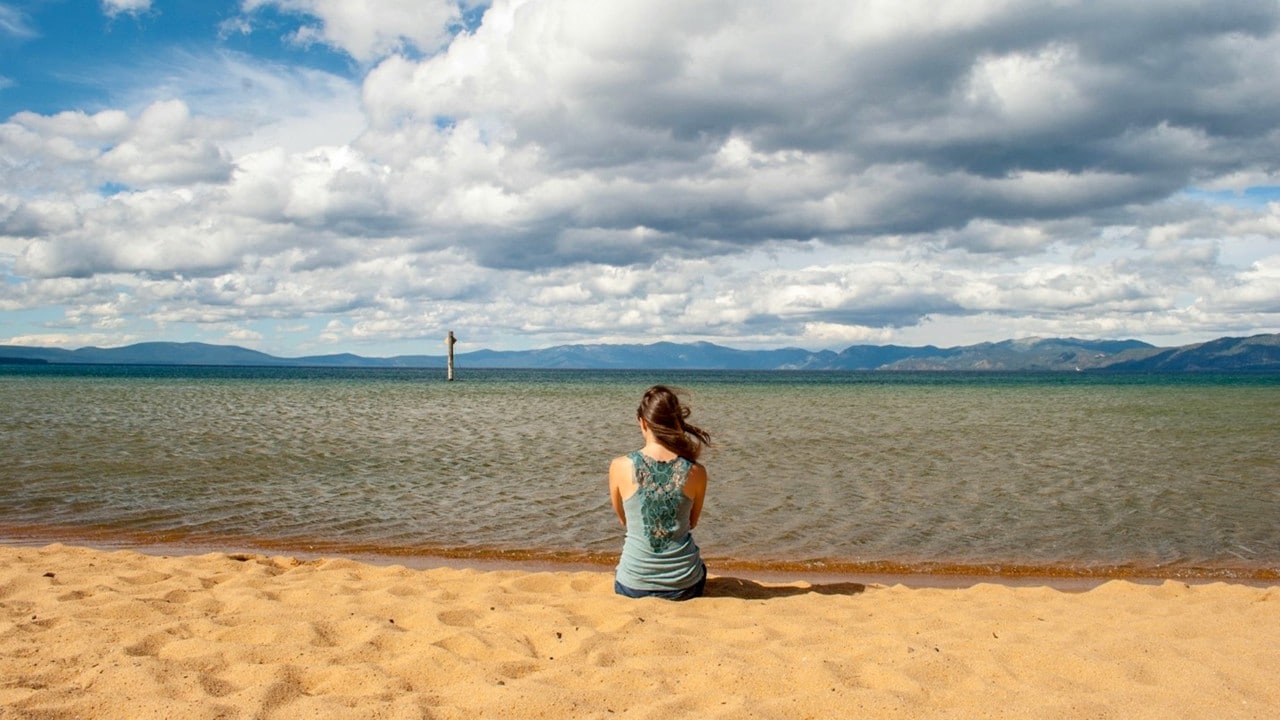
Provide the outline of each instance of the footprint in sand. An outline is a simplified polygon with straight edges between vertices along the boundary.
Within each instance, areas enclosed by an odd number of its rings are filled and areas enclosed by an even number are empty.
[[[315,622],[310,624],[310,629],[313,634],[311,641],[311,645],[318,647],[336,647],[339,643],[339,634],[329,623],[321,622]]]
[[[148,585],[157,583],[171,578],[171,574],[153,571],[147,571],[134,575],[129,575],[121,574],[116,577],[121,581],[130,585]]]
[[[162,634],[152,634],[145,637],[141,640],[128,646],[124,647],[123,652],[127,655],[133,657],[156,656],[162,647],[171,639]]]
[[[438,613],[436,617],[442,624],[453,627],[474,627],[480,616],[478,612],[468,609],[458,609],[445,611]]]
[[[152,656],[157,656],[163,647],[174,640],[185,640],[194,637],[190,629],[186,624],[169,627],[159,632],[154,632],[145,636],[140,640],[123,648],[125,654],[133,657]]]
[[[207,673],[201,673],[198,678],[199,683],[204,692],[213,697],[223,697],[236,692],[238,688],[230,682]]]

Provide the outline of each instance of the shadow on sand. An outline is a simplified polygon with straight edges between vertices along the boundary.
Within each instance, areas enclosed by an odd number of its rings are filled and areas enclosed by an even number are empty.
[[[842,582],[810,585],[806,587],[765,585],[751,580],[733,577],[713,577],[708,578],[704,593],[704,597],[733,597],[743,599],[768,599],[809,594],[834,595],[854,595],[862,593],[867,589],[862,583]]]

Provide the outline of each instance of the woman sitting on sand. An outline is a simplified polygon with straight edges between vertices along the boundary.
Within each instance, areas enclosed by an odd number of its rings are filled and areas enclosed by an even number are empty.
[[[684,600],[700,596],[705,588],[707,571],[690,531],[697,525],[707,487],[707,471],[697,461],[703,447],[711,442],[709,434],[686,421],[690,413],[671,388],[658,385],[646,390],[636,414],[646,443],[642,449],[613,460],[608,474],[612,506],[627,532],[615,577],[615,592],[628,597],[654,596],[674,600]]]

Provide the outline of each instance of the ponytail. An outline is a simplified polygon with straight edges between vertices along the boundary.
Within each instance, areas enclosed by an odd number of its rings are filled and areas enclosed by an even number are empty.
[[[661,385],[655,385],[646,391],[637,410],[637,417],[644,420],[659,443],[676,454],[693,462],[697,461],[703,449],[711,444],[710,433],[687,421],[692,410],[680,403],[677,390]]]

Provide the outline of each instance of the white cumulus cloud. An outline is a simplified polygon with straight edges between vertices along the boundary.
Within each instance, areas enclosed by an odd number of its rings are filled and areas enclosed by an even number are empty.
[[[120,14],[137,14],[145,12],[151,9],[152,4],[151,0],[101,0],[103,12],[109,16],[113,17]]]
[[[433,52],[448,41],[450,28],[460,21],[459,3],[448,0],[368,0],[364,2],[352,2],[348,0],[244,0],[242,10],[251,17],[254,11],[270,6],[282,11],[304,15],[311,19],[287,39],[301,45],[320,43],[347,53],[360,62],[369,62],[401,51]]]
[[[736,345],[833,347],[850,341],[957,343],[1031,334],[1188,339],[1241,327],[1280,328],[1274,285],[1280,238],[1277,206],[1254,200],[1280,185],[1280,7],[1268,0],[1228,3],[865,2],[731,0],[496,0],[489,6],[437,1],[244,0],[237,19],[249,33],[275,13],[296,21],[283,41],[292,52],[319,44],[353,58],[350,77],[231,52],[168,54],[161,68],[102,108],[16,113],[0,126],[0,306],[24,313],[59,307],[72,332],[117,321],[120,336],[187,325],[208,338],[237,338],[269,349],[278,339],[252,323],[272,321],[313,328],[309,343],[391,348],[466,327],[467,342],[496,347],[583,341],[712,340]]]

